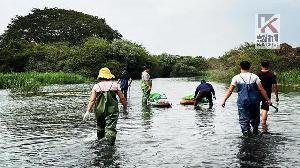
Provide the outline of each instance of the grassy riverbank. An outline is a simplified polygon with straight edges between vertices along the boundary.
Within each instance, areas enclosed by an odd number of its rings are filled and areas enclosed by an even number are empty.
[[[26,72],[22,73],[0,73],[0,89],[9,89],[12,91],[10,92],[26,94],[30,93],[37,94],[41,86],[43,86],[53,84],[68,84],[83,83],[89,81],[90,81],[90,79],[80,75],[71,73],[57,72],[47,72],[43,73],[37,72]]]

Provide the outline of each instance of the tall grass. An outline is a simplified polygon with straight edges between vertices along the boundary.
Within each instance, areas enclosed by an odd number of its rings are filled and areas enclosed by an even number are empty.
[[[278,81],[280,84],[291,85],[300,85],[300,69],[293,69],[288,71],[287,71],[279,73],[278,75],[277,73]]]
[[[35,94],[39,92],[41,86],[43,86],[51,84],[68,84],[83,83],[89,80],[89,79],[80,75],[71,73],[55,72],[47,72],[43,73],[35,72],[26,72],[22,73],[8,73],[6,74],[0,73],[0,89],[9,89],[12,91],[10,92],[15,92],[25,94],[31,93]]]

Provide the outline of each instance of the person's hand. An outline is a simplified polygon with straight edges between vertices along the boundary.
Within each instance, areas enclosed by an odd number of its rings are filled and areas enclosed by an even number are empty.
[[[214,96],[213,97],[216,101],[216,96]]]
[[[265,102],[270,106],[272,105],[272,103],[270,99]]]
[[[128,113],[128,107],[127,106],[123,106],[123,111],[124,113]]]
[[[221,104],[221,105],[224,109],[225,105],[225,101],[224,100]]]
[[[276,102],[279,102],[279,98],[277,96],[276,98]]]
[[[88,111],[87,110],[83,116],[83,121],[89,120],[90,118],[90,112]]]

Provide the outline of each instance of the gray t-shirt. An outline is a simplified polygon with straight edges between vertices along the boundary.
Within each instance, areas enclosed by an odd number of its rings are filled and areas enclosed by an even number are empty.
[[[145,71],[143,71],[142,74],[142,80],[146,80],[146,81],[150,80],[150,76],[149,73],[148,73]]]

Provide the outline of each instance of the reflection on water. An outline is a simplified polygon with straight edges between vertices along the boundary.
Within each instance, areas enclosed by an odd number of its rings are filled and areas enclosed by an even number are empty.
[[[286,139],[282,137],[279,135],[263,134],[263,135],[251,137],[252,138],[241,138],[239,146],[239,151],[237,155],[240,161],[240,166],[243,167],[266,167],[264,166],[272,167],[276,167],[277,163],[280,158],[275,158],[278,156],[274,155],[278,152],[278,147],[276,146],[283,145],[286,140]]]
[[[153,115],[151,109],[150,111],[150,106],[146,104],[148,103],[146,102],[142,102],[142,117],[144,125],[146,128],[150,128],[151,123],[151,119],[152,115]]]
[[[95,141],[92,147],[90,148],[95,152],[93,152],[91,165],[87,164],[86,164],[83,166],[89,167],[93,166],[98,167],[115,167],[119,166],[117,161],[119,160],[119,156],[116,154],[116,150],[118,150],[113,146],[109,145],[109,143],[106,143],[102,141]],[[88,158],[91,156],[87,156]]]
[[[15,96],[4,90],[0,90],[0,167],[51,167],[166,167],[299,167],[300,135],[299,121],[300,117],[300,92],[290,92],[280,93],[279,111],[277,112],[271,107],[268,120],[268,133],[246,139],[241,136],[238,120],[236,102],[236,92],[228,101],[226,109],[219,107],[219,102],[223,97],[226,89],[224,84],[212,83],[216,91],[217,99],[212,110],[207,109],[208,105],[202,106],[200,110],[194,110],[193,106],[183,106],[178,103],[182,96],[192,94],[199,82],[194,80],[182,79],[154,79],[153,84],[153,91],[165,93],[173,105],[172,108],[154,108],[141,104],[141,96],[139,81],[134,81],[131,90],[129,101],[129,114],[120,113],[117,129],[118,131],[116,145],[112,147],[106,144],[104,140],[96,141],[96,125],[94,117],[86,122],[82,122],[82,113],[84,113],[91,85],[57,85],[44,88],[44,93],[38,96],[25,97],[20,95]]]

